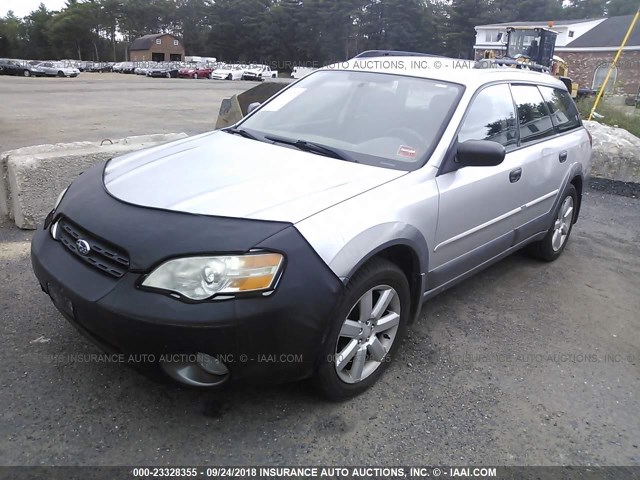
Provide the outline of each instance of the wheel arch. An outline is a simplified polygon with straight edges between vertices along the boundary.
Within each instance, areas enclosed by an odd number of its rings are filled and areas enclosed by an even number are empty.
[[[577,223],[578,218],[580,213],[582,203],[583,191],[583,180],[582,171],[574,174],[573,178],[569,182],[574,185],[577,193],[577,201],[576,212],[574,218],[574,224]]]
[[[420,312],[428,267],[429,249],[423,235],[413,226],[406,224],[400,224],[391,223],[376,226],[358,235],[343,247],[330,264],[331,268],[341,279],[346,284],[355,273],[374,258],[385,258],[399,267],[405,274],[410,286],[411,306],[411,312],[410,321],[412,322]]]

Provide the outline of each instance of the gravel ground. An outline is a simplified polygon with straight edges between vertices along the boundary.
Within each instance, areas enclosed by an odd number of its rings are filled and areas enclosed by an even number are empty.
[[[128,136],[158,133],[179,133],[198,134],[214,128],[222,100],[255,86],[258,82],[152,78],[143,76],[106,73],[82,73],[78,78],[31,78],[0,76],[0,152],[20,147],[50,143],[62,143],[78,141],[99,141],[106,138],[116,139]]]
[[[590,183],[590,189],[602,192],[614,193],[614,194],[636,199],[640,197],[640,184],[631,182],[625,182],[612,180],[601,178],[591,178]]]
[[[174,385],[157,385],[128,367],[114,364],[47,361],[50,356],[98,352],[63,319],[40,290],[31,271],[28,255],[31,233],[0,223],[0,306],[3,334],[0,386],[1,421],[0,458],[4,465],[249,464],[337,464],[640,465],[640,324],[640,243],[639,200],[592,191],[586,194],[582,216],[562,257],[553,264],[538,263],[519,252],[425,304],[422,319],[413,325],[398,357],[381,381],[365,394],[344,404],[327,403],[319,399],[306,382],[266,388],[238,387],[222,393],[186,390]]]
[[[586,195],[582,216],[562,257],[552,265],[535,262],[519,252],[425,304],[422,319],[414,324],[396,360],[375,388],[350,402],[337,404],[321,401],[306,382],[266,388],[238,387],[220,394],[157,384],[122,365],[69,361],[71,355],[100,353],[63,319],[37,285],[28,257],[31,234],[0,220],[0,313],[3,330],[0,370],[0,465],[260,464],[603,465],[640,465],[640,324],[640,232],[638,186],[595,179]],[[222,99],[254,85],[249,83],[145,78],[113,74],[83,74],[75,79],[0,78],[0,151],[35,144],[122,137],[148,133],[185,132],[193,134],[212,129]]]

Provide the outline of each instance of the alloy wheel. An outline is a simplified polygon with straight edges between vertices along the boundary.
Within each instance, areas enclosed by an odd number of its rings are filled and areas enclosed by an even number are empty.
[[[558,213],[558,216],[555,222],[552,240],[552,247],[555,252],[559,251],[563,246],[567,240],[573,219],[574,203],[572,196],[565,197],[565,199]]]
[[[367,291],[353,306],[343,323],[337,341],[335,353],[335,367],[338,377],[346,383],[358,383],[368,377],[381,366],[396,337],[400,321],[400,299],[395,289],[387,285],[379,285]]]

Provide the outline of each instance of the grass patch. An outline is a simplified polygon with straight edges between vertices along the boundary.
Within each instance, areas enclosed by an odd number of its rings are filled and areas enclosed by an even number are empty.
[[[625,129],[636,136],[640,138],[640,109],[634,109],[629,107],[615,106],[607,104],[605,99],[601,99],[596,110],[598,114],[603,115],[604,118],[593,119],[603,124],[617,127]],[[594,98],[586,98],[577,101],[577,106],[583,119],[587,120],[595,100]],[[631,114],[626,113],[631,111]]]

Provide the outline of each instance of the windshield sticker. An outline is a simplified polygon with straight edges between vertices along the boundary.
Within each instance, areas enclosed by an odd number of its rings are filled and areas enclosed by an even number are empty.
[[[413,148],[408,146],[401,145],[398,150],[397,155],[401,157],[415,159],[417,155],[417,151]]]
[[[306,88],[293,87],[295,88],[290,88],[284,92],[272,101],[265,105],[262,109],[262,111],[271,111],[275,112],[278,111],[289,103],[302,93],[306,91]]]

